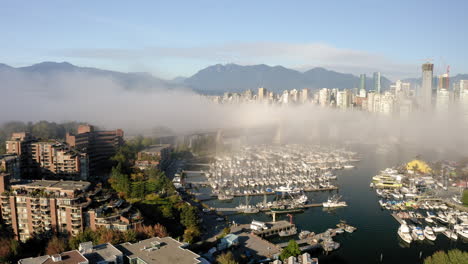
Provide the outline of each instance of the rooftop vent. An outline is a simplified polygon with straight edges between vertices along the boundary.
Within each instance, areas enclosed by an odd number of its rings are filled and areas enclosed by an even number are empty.
[[[51,257],[53,262],[58,262],[62,260],[62,259],[60,254],[54,254],[56,255],[52,255],[52,257]]]

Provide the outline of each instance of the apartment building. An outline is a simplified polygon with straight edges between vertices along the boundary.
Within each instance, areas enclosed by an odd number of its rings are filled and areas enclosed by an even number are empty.
[[[4,174],[0,176],[0,200],[1,216],[6,225],[11,225],[13,231],[16,238],[22,241],[25,241],[35,235],[53,231],[75,235],[84,229],[83,217],[83,211],[91,202],[90,198],[86,195],[91,185],[89,182],[73,181],[52,181],[48,180],[9,182],[8,175]]]
[[[69,146],[73,147],[82,152],[88,154],[89,162],[90,174],[94,176],[106,171],[110,169],[111,165],[110,158],[114,156],[119,146],[124,144],[123,138],[124,134],[123,130],[119,129],[111,131],[97,131],[93,126],[87,125],[80,125],[77,130],[77,134],[73,135],[69,133],[66,134],[66,141]]]
[[[137,155],[137,161],[135,162],[135,166],[141,169],[152,168],[157,168],[163,170],[169,165],[172,151],[171,145],[167,144],[162,144],[158,145],[153,145],[148,147],[141,151]]]
[[[6,224],[11,226],[15,237],[21,241],[25,241],[34,235],[38,235],[50,232],[68,233],[73,236],[88,227],[94,230],[101,227],[125,231],[136,228],[142,224],[142,218],[138,210],[134,209],[129,203],[114,197],[110,194],[103,194],[99,186],[92,188],[91,182],[81,181],[60,181],[48,180],[10,181],[9,174],[0,174],[0,207],[1,217]]]
[[[54,140],[46,141],[40,141],[25,132],[13,133],[11,139],[6,142],[6,150],[9,155],[16,155],[19,166],[14,174],[10,171],[14,178],[19,174],[24,178],[34,179],[35,178],[55,178],[71,180],[87,180],[89,175],[88,155],[84,153],[71,148],[65,144]],[[9,165],[13,165],[13,161],[9,161]],[[12,159],[12,156],[7,159]]]
[[[6,154],[8,155],[0,155],[0,173],[6,173],[10,174],[13,179],[20,179],[21,177],[21,167],[20,158],[16,155],[10,154]]]

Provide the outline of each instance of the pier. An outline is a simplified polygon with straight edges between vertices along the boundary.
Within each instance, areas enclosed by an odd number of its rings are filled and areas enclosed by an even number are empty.
[[[219,212],[225,212],[242,213],[243,211],[243,209],[231,208],[209,208],[212,210]],[[321,207],[324,205],[321,203],[316,203],[312,204],[306,204],[300,207],[303,208],[308,208],[317,207]],[[267,212],[267,214],[272,214],[269,208],[261,209],[259,207],[259,211],[262,212]]]

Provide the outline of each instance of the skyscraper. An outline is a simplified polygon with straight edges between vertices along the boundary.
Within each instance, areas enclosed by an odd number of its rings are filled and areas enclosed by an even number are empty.
[[[258,89],[258,95],[257,99],[260,101],[262,101],[266,99],[267,91],[265,88],[261,87],[259,88]]]
[[[359,89],[360,88],[359,90],[363,90],[362,89],[366,90],[366,74],[361,74],[360,77],[360,85]]]
[[[427,111],[431,110],[432,106],[432,97],[433,75],[433,64],[431,63],[426,63],[422,65],[422,82],[420,96],[420,105],[422,109],[422,110]]]
[[[379,72],[374,72],[373,75],[374,91],[377,93],[381,93],[381,73]]]

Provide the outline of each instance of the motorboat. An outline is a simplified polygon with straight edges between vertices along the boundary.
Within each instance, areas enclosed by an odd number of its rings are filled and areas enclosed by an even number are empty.
[[[427,223],[433,224],[434,222],[434,220],[429,217],[426,217],[425,220]]]
[[[346,207],[347,205],[348,204],[344,201],[340,201],[338,200],[342,197],[336,196],[332,196],[326,201],[328,202],[324,202],[323,205],[324,208],[331,208],[342,207]]]
[[[424,235],[425,238],[431,241],[435,241],[436,239],[436,235],[433,231],[431,227],[427,226],[426,226],[423,231]]]
[[[442,226],[436,226],[432,227],[432,228],[435,233],[441,233],[447,230],[447,228]]]
[[[405,224],[405,223],[401,225],[398,230],[398,234],[401,239],[407,243],[411,243],[413,239],[412,238],[409,227]]]
[[[416,239],[421,241],[425,239],[424,233],[422,228],[418,226],[417,226],[412,229],[412,235],[413,239],[416,238]]]
[[[449,239],[453,240],[457,240],[458,238],[458,237],[457,233],[449,229],[445,229],[447,230],[443,231],[443,234],[449,238]]]

